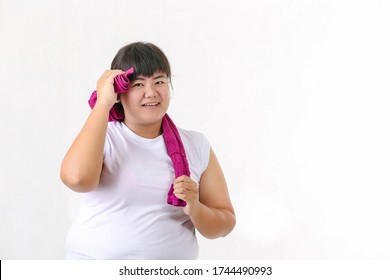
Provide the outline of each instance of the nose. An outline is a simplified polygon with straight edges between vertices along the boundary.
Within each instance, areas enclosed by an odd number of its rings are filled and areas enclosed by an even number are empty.
[[[151,84],[147,84],[145,87],[145,94],[144,92],[145,98],[153,98],[157,97],[157,92],[155,88]]]

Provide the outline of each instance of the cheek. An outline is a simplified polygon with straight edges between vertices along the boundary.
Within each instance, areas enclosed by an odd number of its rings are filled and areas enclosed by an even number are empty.
[[[137,96],[136,92],[132,91],[131,91],[127,93],[124,93],[121,97],[121,101],[124,102],[129,103],[133,103],[138,99]]]
[[[163,98],[167,101],[169,102],[170,100],[171,94],[169,88],[165,90],[164,90],[162,94]]]
[[[165,99],[169,101],[171,96],[170,91],[171,90],[166,90],[164,93],[164,95]]]
[[[170,93],[168,90],[167,94],[164,95],[164,100],[167,108],[169,106],[171,97]]]

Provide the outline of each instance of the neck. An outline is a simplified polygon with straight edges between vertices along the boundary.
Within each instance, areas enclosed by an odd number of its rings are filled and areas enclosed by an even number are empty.
[[[124,122],[124,124],[136,134],[144,138],[151,139],[155,138],[161,135],[162,133],[162,121],[160,121],[156,123],[144,125],[140,124],[134,124],[129,121],[125,119],[123,122]]]

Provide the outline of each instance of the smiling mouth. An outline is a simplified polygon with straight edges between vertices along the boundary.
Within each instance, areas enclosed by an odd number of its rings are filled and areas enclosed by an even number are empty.
[[[159,105],[161,103],[159,102],[152,102],[148,103],[142,104],[143,107],[154,107]]]

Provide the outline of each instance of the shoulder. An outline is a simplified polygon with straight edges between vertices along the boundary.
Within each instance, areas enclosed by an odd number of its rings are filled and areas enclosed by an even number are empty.
[[[107,130],[107,134],[110,135],[112,135],[116,134],[122,130],[122,122],[114,121],[116,122],[112,121],[114,122],[108,122]]]
[[[123,122],[118,121],[108,122],[106,137],[107,140],[116,141],[123,141],[123,139],[127,138],[129,133],[128,132]]]
[[[201,133],[197,131],[184,129],[179,127],[178,126],[178,130],[183,142],[188,145],[195,145],[195,146],[204,144],[206,141],[208,144],[208,141],[205,136]]]
[[[178,130],[184,146],[189,164],[191,172],[191,176],[198,184],[203,173],[207,168],[209,161],[211,148],[208,139],[201,133],[196,131],[183,129],[178,126]]]
[[[183,129],[178,126],[178,130],[184,146],[188,157],[190,161],[193,165],[198,164],[200,169],[202,173],[207,167],[211,150],[209,140],[201,133],[196,131]]]
[[[124,143],[123,138],[124,138],[123,133],[123,127],[122,122],[109,122],[107,128],[104,147],[104,157],[105,159],[107,155],[111,155],[113,153],[113,149],[123,143]]]
[[[197,131],[184,129],[180,127],[177,127],[181,137],[190,138],[190,139],[192,138],[198,140],[206,137],[201,133]]]

